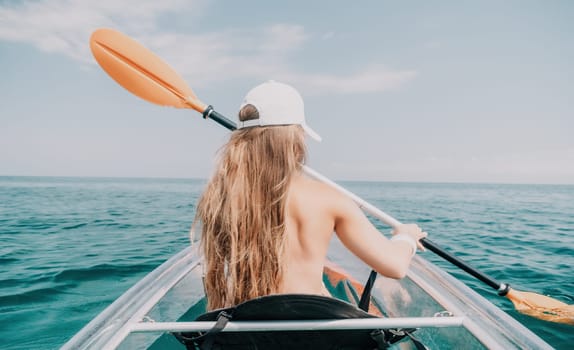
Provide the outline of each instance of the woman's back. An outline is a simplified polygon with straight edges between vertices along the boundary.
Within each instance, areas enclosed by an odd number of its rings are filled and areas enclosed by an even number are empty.
[[[322,274],[329,243],[334,230],[335,220],[330,202],[333,198],[332,190],[321,183],[299,175],[293,179],[289,189],[289,194],[287,200],[286,227],[287,245],[286,243],[284,276],[281,286],[280,293],[297,293],[326,294],[322,281]]]

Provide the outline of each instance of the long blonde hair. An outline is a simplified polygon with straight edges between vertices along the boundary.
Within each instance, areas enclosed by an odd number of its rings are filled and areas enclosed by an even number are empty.
[[[299,172],[306,157],[303,129],[298,125],[254,127],[234,131],[228,143],[220,150],[219,159],[215,172],[199,201],[194,224],[201,223],[201,245],[205,260],[205,270],[204,285],[208,301],[208,310],[231,306],[253,298],[278,292],[283,277],[284,253],[286,243],[285,226],[286,203],[289,185],[293,176]],[[258,118],[257,110],[249,105],[240,110],[239,117],[241,121]]]

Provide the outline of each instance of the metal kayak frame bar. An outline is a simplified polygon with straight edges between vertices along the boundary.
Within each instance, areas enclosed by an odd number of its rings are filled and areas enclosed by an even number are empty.
[[[292,331],[303,330],[307,331],[340,330],[377,329],[406,328],[424,328],[453,327],[462,326],[465,317],[400,317],[398,318],[349,319],[323,320],[297,321],[239,321],[227,323],[221,332],[255,332],[278,331]],[[208,321],[198,321],[194,322],[140,322],[132,325],[130,331],[133,332],[174,332],[207,331],[213,328],[216,322]]]

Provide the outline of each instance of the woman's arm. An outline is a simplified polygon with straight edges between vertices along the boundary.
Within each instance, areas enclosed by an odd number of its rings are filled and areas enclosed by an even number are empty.
[[[395,236],[400,234],[404,238],[394,241],[388,239],[378,231],[354,202],[337,192],[333,194],[332,202],[335,219],[335,230],[342,243],[353,253],[379,273],[387,277],[399,279],[405,276],[414,253],[412,241],[416,242],[427,235],[417,224],[404,224],[392,230]]]

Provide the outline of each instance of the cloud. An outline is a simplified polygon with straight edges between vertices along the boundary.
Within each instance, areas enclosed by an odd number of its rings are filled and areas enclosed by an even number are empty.
[[[142,39],[153,51],[157,52],[179,72],[193,80],[194,85],[207,85],[212,83],[241,78],[254,78],[258,80],[275,79],[289,82],[312,94],[331,94],[336,93],[347,94],[381,92],[400,88],[417,76],[417,72],[413,70],[396,71],[382,65],[372,65],[351,74],[303,74],[293,69],[290,63],[290,58],[303,48],[310,39],[310,35],[306,34],[302,26],[281,24],[254,30],[238,30],[194,35],[177,33],[157,34]]]
[[[255,78],[259,80],[264,80],[270,77],[289,76],[291,71],[288,60],[290,56],[303,46],[307,39],[302,26],[280,24],[249,30],[226,30],[215,32],[198,34],[176,33],[155,33],[141,39],[152,51],[156,52],[179,72],[193,81],[195,85],[206,85],[233,79],[244,78]]]
[[[111,27],[134,33],[151,32],[157,30],[157,21],[159,13],[182,11],[187,7],[187,2],[183,0],[164,0],[160,1],[146,0],[99,0],[95,1],[77,0],[46,0],[42,1],[26,1],[18,3],[4,4],[0,7],[0,39],[8,41],[23,42],[31,44],[45,52],[58,53],[66,55],[82,62],[93,62],[87,44],[89,36],[94,29],[100,27]]]
[[[382,65],[373,65],[362,70],[354,74],[346,75],[323,75],[313,74],[306,76],[293,77],[298,82],[305,88],[311,91],[321,91],[321,93],[340,93],[345,94],[382,92],[399,88],[416,77],[418,72],[412,70],[404,71],[394,71]]]
[[[423,152],[413,157],[404,157],[404,154],[396,155],[389,153],[381,156],[378,162],[373,162],[369,159],[357,158],[343,162],[335,162],[329,165],[328,173],[338,174],[342,178],[352,180],[417,181],[454,182],[516,183],[541,183],[574,184],[574,147],[567,148],[555,148],[541,149],[536,151],[510,152],[495,154],[482,153],[469,155],[465,154],[442,153],[438,155],[424,155]],[[356,169],[361,169],[359,178]]]
[[[203,12],[203,1],[171,0],[98,0],[94,1],[80,0],[39,0],[0,5],[0,40],[28,43],[45,52],[63,54],[85,64],[94,64],[88,46],[88,38],[93,30],[100,27],[115,28],[135,38],[157,53],[186,78],[193,80],[195,86],[207,86],[232,80],[245,78],[264,80],[271,78],[288,81],[316,94],[337,93],[345,94],[379,92],[399,88],[416,77],[416,71],[396,71],[382,65],[373,65],[352,74],[329,73],[315,74],[303,74],[294,68],[291,58],[298,53],[313,39],[324,40],[324,35],[310,36],[301,25],[279,24],[241,29],[224,29],[217,32],[189,33],[166,31],[159,23],[166,18],[198,16]]]
[[[335,33],[334,31],[330,31],[325,33],[320,37],[324,40],[328,40],[334,38],[336,34]]]

